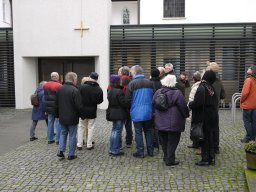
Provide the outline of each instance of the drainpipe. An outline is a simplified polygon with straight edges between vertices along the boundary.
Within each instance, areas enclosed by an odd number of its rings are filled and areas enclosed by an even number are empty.
[[[140,23],[140,0],[138,0],[137,3],[137,14],[138,26]]]

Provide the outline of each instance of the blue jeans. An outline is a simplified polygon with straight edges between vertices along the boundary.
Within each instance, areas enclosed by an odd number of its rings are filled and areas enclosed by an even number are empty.
[[[249,110],[243,109],[243,118],[244,126],[246,130],[246,137],[244,137],[248,140],[255,140],[256,134],[256,109],[251,109]]]
[[[69,156],[74,156],[76,151],[76,147],[77,139],[76,141],[77,129],[77,125],[69,125],[67,126],[60,124],[61,130],[60,138],[59,143],[59,151],[65,152],[66,148],[67,140],[68,133],[69,135]]]
[[[141,155],[144,155],[144,145],[142,131],[144,132],[146,141],[148,155],[149,153],[153,153],[153,122],[150,120],[146,121],[138,122],[133,122],[135,130],[135,137],[137,153]]]
[[[110,142],[110,152],[114,154],[116,154],[120,153],[120,149],[121,145],[120,140],[121,142],[121,137],[123,126],[123,121],[119,120],[115,121],[113,121],[112,132],[111,131]]]
[[[49,114],[48,115],[48,128],[47,133],[48,141],[53,141],[54,139],[54,127],[55,117],[53,115]],[[60,133],[60,126],[58,118],[56,121],[56,141],[59,141]]]

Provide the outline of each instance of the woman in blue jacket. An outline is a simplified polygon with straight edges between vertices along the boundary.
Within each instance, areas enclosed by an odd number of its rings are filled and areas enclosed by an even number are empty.
[[[38,122],[38,120],[45,120],[46,122],[46,124],[48,124],[46,112],[45,114],[45,106],[44,93],[43,86],[46,82],[47,81],[42,81],[37,88],[36,91],[35,91],[38,97],[39,104],[37,106],[33,106],[32,113],[32,124],[30,130],[30,141],[33,141],[38,139],[39,138],[35,137],[35,132],[36,126]]]

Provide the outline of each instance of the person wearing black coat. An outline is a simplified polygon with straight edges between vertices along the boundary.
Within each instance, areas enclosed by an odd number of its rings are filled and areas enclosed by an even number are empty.
[[[68,160],[72,160],[76,158],[75,152],[76,150],[76,141],[77,129],[77,125],[79,121],[81,102],[81,96],[76,86],[77,82],[77,74],[73,72],[68,72],[65,77],[65,82],[63,86],[58,89],[57,94],[57,98],[56,98],[59,117],[60,126],[61,128],[61,132],[59,144],[59,151],[57,155],[58,157],[63,158],[64,158],[64,153],[66,149],[67,139],[68,133],[69,135],[69,153]]]
[[[128,117],[128,111],[126,107],[125,96],[122,92],[122,89],[119,82],[121,78],[117,75],[111,75],[111,82],[110,80],[111,85],[109,86],[108,95],[107,97],[109,102],[107,113],[109,113],[107,116],[107,120],[113,122],[112,131],[111,130],[110,141],[110,147],[109,154],[113,156],[117,156],[124,155],[124,153],[120,152],[121,144],[121,136],[124,123],[124,122]]]
[[[78,134],[77,149],[81,151],[84,142],[86,142],[87,151],[88,150],[90,150],[94,148],[93,134],[95,126],[95,124],[97,113],[97,105],[103,102],[103,92],[98,83],[97,82],[98,78],[98,74],[96,72],[92,72],[89,77],[89,80],[85,82],[81,86],[79,90],[82,98],[82,102],[81,117],[79,121],[78,130]],[[85,139],[87,140],[84,140],[84,135],[86,132],[86,136]]]
[[[154,93],[159,89],[163,86],[162,85],[160,79],[160,71],[157,69],[152,69],[151,72],[151,76],[150,81],[152,82],[154,90]],[[159,141],[158,131],[155,127],[155,126],[154,124],[153,131],[153,147],[158,149],[159,152],[159,147],[160,139]],[[154,115],[153,117],[153,123],[154,121]]]
[[[189,102],[189,108],[193,110],[192,117],[192,123],[198,123],[203,122],[203,128],[204,138],[201,144],[201,148],[202,152],[201,154],[202,160],[196,163],[196,165],[203,166],[211,165],[215,165],[214,141],[214,137],[213,134],[215,130],[213,130],[217,127],[218,119],[218,114],[216,106],[217,99],[215,91],[212,85],[215,81],[216,80],[216,76],[214,72],[210,70],[211,71],[206,71],[199,86],[195,95],[194,101]]]

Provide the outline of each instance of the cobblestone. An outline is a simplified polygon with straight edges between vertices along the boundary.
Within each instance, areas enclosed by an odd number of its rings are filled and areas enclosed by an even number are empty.
[[[45,129],[45,132],[40,132],[38,141],[28,142],[14,150],[11,151],[0,157],[0,191],[96,191],[139,191],[230,191],[248,191],[244,173],[245,161],[245,154],[242,145],[239,140],[244,136],[244,130],[241,119],[241,112],[237,110],[237,122],[235,126],[231,123],[231,110],[220,110],[220,122],[221,136],[220,153],[216,159],[216,166],[202,167],[196,167],[195,162],[201,158],[196,155],[194,150],[186,147],[191,143],[189,139],[189,127],[187,124],[186,131],[181,135],[181,140],[176,152],[176,158],[182,163],[175,167],[169,167],[165,166],[162,160],[163,156],[162,151],[156,152],[153,158],[147,156],[143,159],[136,159],[131,155],[135,150],[135,141],[132,148],[124,148],[125,155],[120,157],[112,157],[108,155],[109,139],[111,128],[111,124],[105,120],[105,110],[99,110],[95,134],[95,149],[89,151],[84,148],[80,151],[77,151],[78,158],[72,161],[65,160],[59,161],[56,155],[57,151],[57,145],[47,145],[45,124],[40,124],[37,129]],[[30,110],[16,110],[12,109],[6,110],[0,109],[1,118],[0,122],[11,120],[21,113],[28,113]]]

